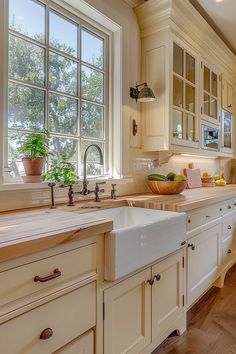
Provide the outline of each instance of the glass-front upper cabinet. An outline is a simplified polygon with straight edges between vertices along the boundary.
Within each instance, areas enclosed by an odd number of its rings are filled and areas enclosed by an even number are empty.
[[[189,146],[198,146],[199,138],[198,134],[197,105],[197,89],[198,85],[197,64],[197,56],[183,46],[173,41],[173,92],[172,123],[172,140],[174,144]]]
[[[232,138],[232,133],[233,117],[231,113],[225,110],[222,110],[222,152],[226,153],[231,155],[232,153],[233,143]]]
[[[220,99],[220,74],[216,71],[218,70],[212,69],[207,63],[201,62],[202,78],[202,102],[201,109],[202,119],[203,119],[215,124],[220,124],[221,113],[220,108],[221,104]]]

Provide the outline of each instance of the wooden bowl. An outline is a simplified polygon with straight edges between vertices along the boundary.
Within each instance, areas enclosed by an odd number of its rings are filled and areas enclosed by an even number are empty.
[[[147,183],[149,187],[154,194],[180,194],[187,186],[187,181],[180,181],[182,182],[174,181],[154,181],[148,180]]]

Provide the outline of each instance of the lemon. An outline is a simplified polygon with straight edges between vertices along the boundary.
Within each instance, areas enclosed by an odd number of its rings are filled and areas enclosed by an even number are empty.
[[[174,179],[174,181],[176,181],[181,182],[186,180],[186,177],[182,175],[176,175]]]

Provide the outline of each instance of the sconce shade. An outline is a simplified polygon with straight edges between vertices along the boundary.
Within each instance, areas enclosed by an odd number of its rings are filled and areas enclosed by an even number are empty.
[[[147,86],[146,82],[143,88],[142,88],[138,94],[138,96],[137,100],[140,102],[151,102],[156,100],[156,98],[151,88]]]

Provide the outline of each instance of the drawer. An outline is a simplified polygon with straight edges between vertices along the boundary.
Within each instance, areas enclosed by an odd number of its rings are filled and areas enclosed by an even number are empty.
[[[223,233],[222,236],[223,240],[226,239],[229,235],[233,233],[233,218],[232,216],[228,216],[223,218],[223,231],[222,229]]]
[[[224,201],[220,203],[220,210],[221,208],[222,215],[224,215],[233,211],[233,206],[234,208],[233,204],[234,204],[232,199],[230,199],[225,201]]]
[[[47,303],[12,320],[0,325],[0,353],[9,354],[51,354],[93,327],[96,323],[96,281],[89,284],[63,296]],[[39,339],[43,337],[44,335],[44,339]]]
[[[88,274],[88,277],[92,272],[96,272],[96,244],[92,244],[82,247],[47,258],[46,258],[9,270],[0,273],[0,306],[5,304],[32,294],[40,290],[52,288],[56,285],[59,285],[75,279],[80,276]],[[39,278],[34,278],[38,276]]]
[[[236,249],[236,242],[233,236],[231,236],[229,237],[223,241],[223,248],[222,246],[223,252],[223,266],[227,266],[235,257]]]
[[[91,329],[90,331],[81,336],[77,339],[76,339],[64,347],[57,351],[52,354],[94,354],[94,333]]]
[[[191,230],[202,225],[207,223],[221,216],[221,213],[219,204],[215,204],[213,205],[201,208],[191,211],[187,213],[187,230]]]

